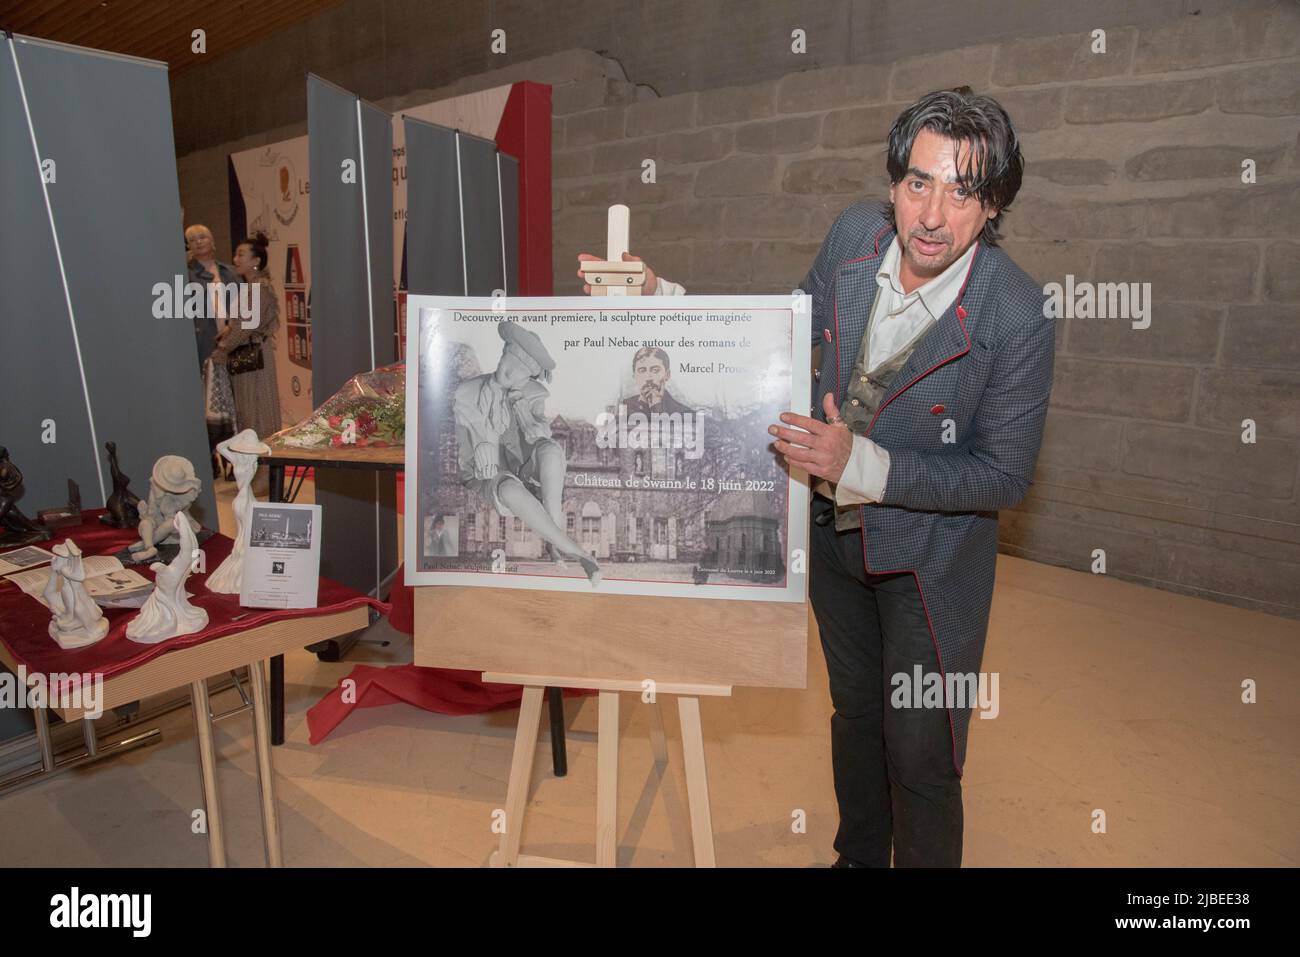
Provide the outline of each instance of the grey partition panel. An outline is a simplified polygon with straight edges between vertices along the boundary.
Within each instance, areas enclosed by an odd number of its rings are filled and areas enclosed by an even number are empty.
[[[313,345],[312,364],[313,402],[319,405],[369,362],[371,352],[362,199],[362,179],[356,97],[312,75],[307,82],[311,219],[311,265]],[[344,163],[350,163],[351,182],[344,182]]]
[[[397,362],[397,343],[393,333],[395,288],[394,283],[392,148],[392,115],[374,106],[361,101],[360,114],[365,176],[367,247],[371,269],[371,287],[373,343],[372,367],[379,367]],[[376,559],[379,581],[387,579],[399,565],[395,475],[389,471],[372,475],[372,489],[367,498],[372,516],[378,510]],[[338,494],[347,493],[349,500],[359,500],[360,495],[342,487],[328,486]]]
[[[4,236],[0,267],[7,299],[0,373],[9,393],[1,439],[25,473],[28,494],[21,503],[27,512],[66,500],[66,479],[78,481],[86,507],[104,504],[102,488],[112,490],[101,446],[110,439],[118,443],[120,463],[138,493],[145,495],[153,462],[162,454],[180,454],[192,460],[201,478],[211,474],[193,322],[183,317],[155,318],[155,284],[173,285],[186,274],[166,68],[162,64],[24,38],[14,38],[12,57],[6,41],[3,89]],[[218,518],[209,481],[205,481],[195,515],[213,528]],[[45,445],[31,419],[55,418],[57,442]],[[44,193],[35,165],[32,135],[42,160],[53,164]],[[27,108],[16,89],[20,74]]]
[[[459,137],[461,195],[468,294],[474,296],[491,296],[495,290],[504,288],[504,271],[501,223],[501,205],[495,143],[462,133]]]
[[[367,198],[367,246],[372,268],[371,284],[374,339],[374,367],[386,365],[396,362],[396,343],[393,333],[394,288],[393,279],[393,242],[392,115],[363,101],[360,106],[362,140],[362,153],[365,165],[365,194]]]
[[[497,153],[498,162],[502,225],[502,239],[504,252],[505,286],[506,294],[510,296],[518,295],[519,257],[519,164],[515,158],[503,153]]]
[[[12,58],[5,41],[0,64],[0,167],[6,171],[0,190],[0,286],[4,291],[0,363],[0,378],[5,392],[0,407],[0,444],[7,447],[14,463],[24,472],[25,494],[18,504],[29,517],[66,497],[66,478],[73,477],[81,485],[84,503],[93,503],[100,494],[88,411],[78,368],[75,345],[38,168]],[[53,444],[42,443],[43,422],[54,420],[57,441]]]
[[[455,131],[404,116],[408,178],[407,197],[407,283],[409,293],[428,295],[462,295],[466,293],[460,221],[460,195],[457,171],[457,135]]]
[[[308,76],[309,163],[311,180],[311,216],[313,363],[313,401],[319,406],[353,375],[396,360],[392,329],[393,264],[391,154],[391,116],[317,76]],[[372,592],[397,568],[395,483],[392,473],[322,468],[316,471],[316,500],[322,507],[322,574],[363,591]],[[345,177],[345,161],[351,161],[350,175]]]

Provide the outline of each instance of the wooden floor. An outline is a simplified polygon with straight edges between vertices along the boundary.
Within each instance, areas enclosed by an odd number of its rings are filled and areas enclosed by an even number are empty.
[[[1300,716],[1300,623],[1087,574],[1002,557],[984,668],[999,675],[999,716],[973,720],[965,781],[966,866],[1294,866],[1300,863],[1300,738],[1294,733]],[[357,712],[320,746],[308,745],[304,711],[358,663],[410,661],[410,640],[379,623],[374,632],[395,642],[386,649],[361,644],[344,664],[323,664],[303,651],[286,656],[288,741],[275,751],[285,864],[484,866],[500,839],[492,830],[493,810],[504,807],[516,711],[452,718],[398,706]],[[736,690],[733,697],[701,701],[718,866],[824,866],[831,861],[836,818],[828,744],[830,705],[821,650],[812,643],[807,691]],[[205,838],[190,832],[191,813],[200,803],[193,723],[186,709],[162,719],[163,743],[0,799],[0,865],[205,865]],[[620,710],[619,865],[686,866],[692,859],[676,708],[664,708],[670,761],[662,778],[655,770],[648,738],[648,710],[629,694]],[[571,774],[554,779],[546,740],[540,740],[522,849],[531,855],[594,860],[597,699],[567,702]],[[216,726],[230,865],[262,866],[252,731],[242,717]],[[1258,704],[1241,703],[1243,680],[1258,685]],[[1106,812],[1106,834],[1091,829],[1096,809]],[[213,702],[222,711],[238,700],[231,690]]]

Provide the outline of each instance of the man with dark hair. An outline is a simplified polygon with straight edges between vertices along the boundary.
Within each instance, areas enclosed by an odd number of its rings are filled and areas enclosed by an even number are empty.
[[[839,214],[802,285],[812,302],[812,337],[821,350],[812,418],[787,412],[771,430],[777,451],[811,476],[815,487],[810,560],[810,595],[824,648],[833,704],[832,755],[840,819],[837,866],[889,866],[926,865],[960,865],[963,821],[960,784],[972,704],[953,692],[978,677],[991,604],[997,548],[997,509],[1016,505],[1027,492],[1036,463],[1052,380],[1055,327],[1044,315],[1044,291],[997,246],[998,227],[1022,184],[1023,160],[1011,120],[996,101],[961,88],[927,94],[903,111],[888,134],[889,205],[856,202]],[[898,693],[917,674],[942,694]],[[658,278],[647,294],[682,292]]]
[[[637,350],[633,358],[632,365],[635,394],[622,400],[629,414],[636,412],[646,414],[655,413],[670,414],[674,413],[689,414],[694,411],[679,401],[668,389],[668,382],[671,377],[671,369],[668,355],[662,348],[645,346]]]

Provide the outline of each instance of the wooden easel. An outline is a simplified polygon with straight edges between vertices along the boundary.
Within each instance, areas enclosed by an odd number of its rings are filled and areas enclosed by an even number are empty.
[[[519,854],[540,722],[543,693],[547,687],[595,689],[599,691],[595,867],[616,866],[619,722],[619,695],[624,692],[642,693],[644,686],[640,681],[511,674],[484,672],[481,679],[486,683],[520,684],[524,687],[508,785],[504,828],[499,849],[490,857],[492,867],[569,867],[592,866],[584,862]],[[695,867],[716,867],[699,702],[700,696],[731,696],[731,685],[656,683],[651,715],[650,741],[656,765],[662,772],[668,758],[658,694],[672,694],[678,698]]]
[[[590,287],[592,296],[642,296],[645,280],[644,264],[638,261],[625,263],[621,258],[629,249],[630,211],[626,205],[617,204],[609,207],[607,223],[607,245],[605,261],[584,261],[580,268],[584,280]]]
[[[426,586],[415,589],[415,665],[480,671],[484,682],[524,685],[507,793],[505,827],[492,866],[585,866],[579,862],[519,854],[545,688],[595,689],[599,695],[595,866],[614,867],[617,857],[618,696],[624,692],[642,693],[644,678],[655,678],[650,737],[657,766],[666,767],[667,754],[658,694],[678,696],[695,864],[699,867],[716,866],[699,704],[701,696],[731,696],[733,686],[804,688],[809,611],[805,604],[699,598],[682,599],[489,587]],[[581,271],[595,295],[642,295],[644,264],[621,261],[628,248],[629,210],[618,204],[609,209],[606,261],[585,261]],[[610,674],[641,676],[630,679],[610,678]]]
[[[415,665],[480,671],[484,681],[524,686],[506,797],[505,831],[491,862],[495,866],[583,866],[519,853],[546,687],[598,690],[598,725],[596,866],[613,866],[616,857],[619,694],[643,692],[642,678],[613,679],[610,673],[655,678],[655,695],[677,695],[696,866],[714,866],[713,840],[699,703],[700,696],[730,696],[733,687],[804,688],[809,611],[804,604],[708,599],[667,599],[655,597],[454,586],[424,586],[415,589]],[[668,760],[659,703],[651,706],[650,741],[657,765],[664,767]]]

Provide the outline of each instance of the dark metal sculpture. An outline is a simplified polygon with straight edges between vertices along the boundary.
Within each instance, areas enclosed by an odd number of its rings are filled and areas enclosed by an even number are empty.
[[[37,514],[38,521],[47,528],[52,529],[80,525],[82,520],[81,513],[82,508],[79,487],[74,480],[68,479],[68,504],[48,509],[39,510]]]
[[[7,448],[0,446],[0,546],[13,547],[38,541],[46,541],[53,537],[53,532],[35,523],[20,510],[16,503],[23,491],[21,471],[10,461]]]
[[[105,442],[113,485],[113,490],[106,503],[107,511],[101,518],[101,522],[116,528],[136,528],[139,522],[138,506],[140,499],[128,489],[130,478],[122,472],[117,461],[117,451],[115,442]]]

